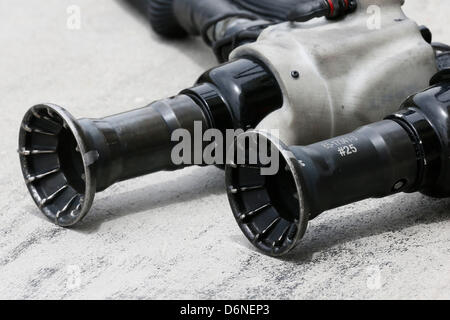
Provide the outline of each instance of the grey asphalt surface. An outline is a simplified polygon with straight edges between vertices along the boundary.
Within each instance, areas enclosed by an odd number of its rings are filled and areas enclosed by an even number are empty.
[[[118,184],[98,195],[91,213],[76,229],[61,229],[43,218],[30,198],[23,182],[16,151],[19,125],[23,115],[30,106],[43,102],[54,102],[68,109],[77,117],[98,117],[120,112],[175,93],[192,84],[201,72],[217,64],[213,55],[199,40],[165,41],[155,35],[144,20],[136,16],[117,0],[0,0],[0,103],[2,114],[0,118],[0,299],[30,298],[45,299],[125,299],[129,298],[158,299],[182,298],[195,299],[285,298],[290,299],[365,299],[450,298],[450,200],[436,200],[417,194],[401,194],[380,200],[372,199],[328,212],[312,222],[303,243],[284,259],[274,259],[256,252],[242,235],[231,215],[224,189],[223,172],[215,167],[204,168],[194,167],[175,172],[162,172]],[[408,1],[405,6],[406,13],[420,23],[429,26],[438,41],[450,43],[449,20],[450,2],[432,0]],[[81,8],[81,30],[67,29],[67,9],[72,4]]]

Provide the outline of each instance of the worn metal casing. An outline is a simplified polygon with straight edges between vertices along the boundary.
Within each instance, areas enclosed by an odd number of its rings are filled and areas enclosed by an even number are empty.
[[[260,129],[279,129],[281,139],[288,144],[304,145],[346,133],[362,125],[382,119],[385,115],[397,110],[402,101],[408,96],[426,87],[437,69],[434,51],[421,35],[418,24],[407,17],[401,9],[404,0],[358,0],[358,10],[342,20],[334,21],[323,19],[316,19],[307,23],[283,23],[269,28],[262,33],[257,42],[239,47],[232,53],[231,58],[250,56],[260,59],[270,68],[277,78],[282,89],[284,97],[283,107],[266,117],[258,127]],[[293,71],[300,73],[298,79],[292,76]]]

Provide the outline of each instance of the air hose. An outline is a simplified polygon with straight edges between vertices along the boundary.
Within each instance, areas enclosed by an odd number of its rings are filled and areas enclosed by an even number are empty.
[[[174,38],[184,37],[188,35],[195,36],[201,35],[205,43],[212,48],[220,63],[227,61],[230,53],[233,49],[243,44],[255,41],[262,30],[271,24],[266,20],[251,12],[240,8],[230,1],[224,0],[214,1],[216,0],[126,0],[147,17],[154,31],[163,37]]]
[[[279,154],[279,169],[275,175],[262,175],[260,160],[228,164],[226,170],[227,191],[232,210],[239,226],[245,235],[257,248],[270,255],[279,256],[287,253],[300,241],[306,230],[308,222],[324,211],[372,197],[381,198],[400,192],[410,193],[419,191],[426,195],[439,198],[450,196],[450,127],[449,120],[450,98],[450,68],[440,72],[431,79],[431,87],[408,98],[399,111],[387,117],[382,121],[364,126],[351,133],[339,137],[305,146],[286,146],[276,138],[264,132],[254,131],[247,133],[235,143],[235,148],[249,149],[247,139],[270,144],[274,151]]]
[[[356,0],[308,0],[304,1],[292,0],[281,0],[277,1],[269,0],[125,0],[147,16],[155,32],[165,37],[177,38],[189,35],[196,36],[201,35],[206,44],[212,47],[215,54],[220,62],[227,61],[231,51],[244,44],[255,41],[263,30],[272,24],[289,21],[298,22],[304,22],[317,17],[326,17],[330,19],[340,18],[356,9]]]

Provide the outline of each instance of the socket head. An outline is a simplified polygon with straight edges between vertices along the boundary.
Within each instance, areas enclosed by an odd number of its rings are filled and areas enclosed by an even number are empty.
[[[42,104],[33,107],[25,114],[21,126],[19,136],[19,147],[18,151],[23,175],[29,191],[34,201],[45,216],[58,225],[66,227],[72,226],[82,219],[91,207],[95,192],[95,179],[91,167],[90,155],[87,151],[84,135],[77,122],[67,111],[58,106],[50,104]]]
[[[301,169],[301,164],[287,147],[275,137],[263,131],[250,131],[238,137],[234,145],[234,155],[245,150],[246,157],[249,153],[249,140],[257,144],[267,143],[267,150],[271,150],[271,158],[275,159],[273,152],[278,153],[279,166],[275,175],[263,175],[261,169],[263,161],[259,159],[261,155],[258,151],[256,164],[250,164],[247,157],[243,163],[235,162],[226,165],[226,182],[229,201],[237,223],[248,239],[259,249],[270,256],[280,256],[290,251],[303,236],[306,230],[309,219],[308,206],[302,191],[302,183],[300,175]]]

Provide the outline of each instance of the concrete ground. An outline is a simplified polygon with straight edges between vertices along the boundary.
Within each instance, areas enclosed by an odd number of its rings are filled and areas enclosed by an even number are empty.
[[[34,205],[23,183],[16,153],[18,130],[22,115],[32,105],[42,102],[54,102],[67,108],[77,117],[98,117],[120,112],[156,99],[169,96],[190,85],[202,71],[217,64],[212,53],[198,41],[163,41],[153,34],[144,20],[137,17],[119,2],[110,0],[0,0],[0,90],[2,116],[0,120],[1,161],[0,178],[0,298],[76,299],[181,298],[223,299],[234,298],[343,299],[450,298],[450,200],[433,200],[419,194],[393,196],[382,200],[369,200],[331,211],[312,222],[303,242],[287,259],[274,259],[257,253],[242,235],[231,214],[224,191],[223,172],[215,168],[191,168],[171,173],[159,173],[118,184],[97,196],[93,210],[81,226],[75,229],[62,229],[45,220]],[[428,25],[439,41],[450,43],[449,22],[450,2],[431,0],[414,1],[408,0],[404,11],[420,23]],[[81,30],[67,29],[67,9],[71,4],[81,7]]]

